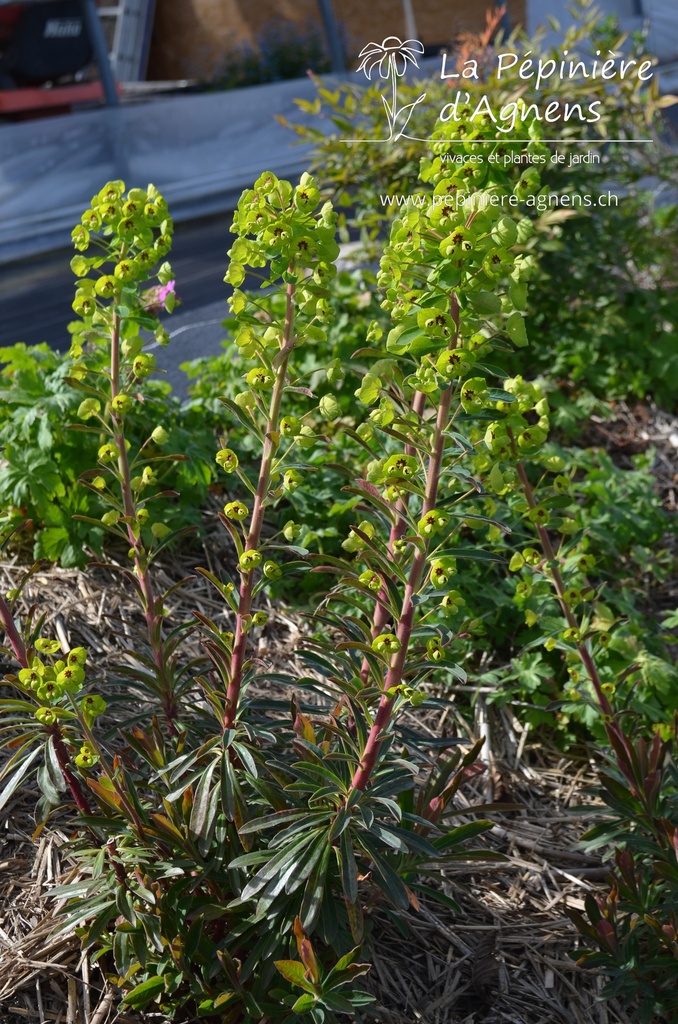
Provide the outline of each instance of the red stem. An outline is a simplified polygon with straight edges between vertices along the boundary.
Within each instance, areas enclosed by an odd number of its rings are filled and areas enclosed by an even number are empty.
[[[578,622],[572,610],[565,599],[566,588],[558,566],[558,560],[553,548],[551,540],[545,527],[537,524],[537,530],[542,548],[547,560],[560,606],[570,628],[578,630]],[[594,662],[584,643],[577,643],[577,649],[581,660],[586,668],[595,690],[597,699],[604,714],[612,716],[613,712],[612,706],[602,688],[602,684]],[[530,510],[538,506],[523,464],[518,461],[516,467]]]
[[[128,521],[126,525],[129,543],[134,553],[136,574],[143,596],[143,604],[150,647],[163,690],[162,699],[164,712],[171,736],[178,734],[174,723],[177,711],[171,685],[166,674],[164,646],[161,630],[161,616],[157,611],[157,605],[141,539],[134,534],[132,523]],[[123,420],[112,407],[111,411],[115,443],[118,450],[118,466],[122,481],[122,494],[125,517],[135,519],[136,511],[131,484],[131,477],[126,445]],[[120,316],[114,312],[111,333],[111,404],[118,395],[120,390]]]
[[[614,710],[603,689],[601,680],[594,660],[585,642],[578,641],[576,645],[579,657],[585,668],[595,692],[597,701],[605,719],[604,725],[618,758],[625,756],[628,769],[633,769],[633,756],[629,740],[623,730],[615,720]],[[570,628],[578,630],[578,622],[572,610],[565,599],[566,589],[558,565],[558,561],[546,528],[537,524],[538,536],[548,563],[559,604]],[[537,507],[537,503],[523,464],[518,461],[516,467],[530,509]]]
[[[395,555],[395,543],[403,537],[407,529],[407,522],[405,515],[409,502],[409,493],[399,499],[395,508],[394,520],[391,528],[388,545],[388,557],[390,561]],[[385,587],[380,590],[374,611],[371,635],[373,639],[381,633],[389,618],[388,605],[388,593]],[[423,392],[415,391],[411,407],[413,413],[420,419],[425,407],[426,397]],[[369,676],[369,661],[364,657],[361,669],[361,680],[364,687],[367,683]],[[405,454],[409,456],[416,456],[416,451],[412,445],[406,445]]]
[[[285,323],[281,347],[276,360],[276,376],[269,409],[258,482],[254,500],[250,525],[245,546],[246,551],[258,549],[263,521],[264,510],[263,504],[269,490],[273,460],[279,444],[278,435],[280,412],[289,358],[293,345],[294,308],[293,301],[296,285],[291,281],[287,286]],[[251,608],[254,583],[254,571],[242,573],[239,597],[238,610],[227,692],[226,708],[223,724],[224,730],[233,728],[236,718],[247,648],[247,632],[245,627]],[[294,269],[293,262],[289,268],[290,274]]]
[[[10,644],[17,660],[22,668],[28,668],[28,661],[26,647],[24,642],[18,630],[11,612],[4,598],[0,596],[0,620],[5,629]]]
[[[47,731],[51,737],[59,766],[63,776],[68,786],[74,801],[79,811],[85,815],[92,815],[90,805],[78,779],[74,774],[71,767],[69,754],[63,741],[63,737],[58,722],[48,727]]]
[[[63,736],[57,722],[47,728],[47,732],[51,736],[58,764],[76,805],[81,813],[89,815],[91,811],[87,798],[80,784],[71,767],[68,752],[63,741]],[[29,668],[26,646],[17,628],[10,610],[4,598],[0,596],[0,619],[6,631],[9,641],[18,663],[24,668]]]
[[[414,598],[421,584],[425,569],[429,542],[425,542],[418,548],[414,557],[405,591],[401,613],[396,635],[401,647],[391,660],[384,684],[379,706],[364,749],[360,764],[353,777],[351,789],[365,790],[377,760],[384,732],[390,720],[395,697],[388,697],[388,691],[402,682],[414,621],[415,608]],[[435,508],[445,442],[444,432],[448,424],[453,390],[451,386],[442,391],[434,435],[433,451],[428,463],[425,496],[422,513],[423,517]]]

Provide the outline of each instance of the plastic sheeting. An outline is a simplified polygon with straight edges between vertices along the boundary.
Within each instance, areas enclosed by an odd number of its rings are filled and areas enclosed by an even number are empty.
[[[678,0],[597,0],[595,7],[605,14],[612,14],[617,17],[624,31],[648,28],[647,49],[663,63],[672,62],[678,59]],[[545,24],[549,16],[555,17],[563,28],[573,22],[569,0],[526,0],[526,17],[528,32],[533,33],[539,24]],[[549,42],[558,43],[558,33],[548,33]]]
[[[294,98],[311,99],[316,95],[311,82],[304,79],[225,92],[177,95],[117,108],[104,108],[26,122],[0,124],[0,263],[70,244],[70,231],[91,199],[107,180],[123,178],[128,186],[144,187],[152,181],[166,196],[176,221],[227,209],[263,170],[269,169],[280,175],[294,175],[303,170],[308,160],[308,147],[299,145],[294,134],[274,120],[280,114],[298,122],[306,119],[294,104]]]
[[[643,13],[649,23],[648,44],[648,50],[656,55],[661,62],[673,62],[678,60],[678,0],[642,0]]]

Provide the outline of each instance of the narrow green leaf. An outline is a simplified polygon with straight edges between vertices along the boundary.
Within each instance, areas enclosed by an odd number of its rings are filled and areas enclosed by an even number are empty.
[[[0,810],[4,807],[18,788],[28,773],[33,763],[42,750],[42,746],[39,746],[26,756],[0,793]]]
[[[150,1003],[165,987],[165,978],[156,975],[148,979],[133,989],[124,997],[123,1001],[129,1006],[135,1009],[142,1009]]]
[[[275,962],[275,967],[284,978],[292,984],[302,988],[309,993],[313,994],[313,988],[310,982],[306,979],[304,966],[301,962],[292,960],[279,960]]]
[[[357,873],[357,866],[350,833],[348,830],[341,833],[340,844],[340,860],[342,883],[343,890],[347,900],[352,904],[356,903],[358,891]]]

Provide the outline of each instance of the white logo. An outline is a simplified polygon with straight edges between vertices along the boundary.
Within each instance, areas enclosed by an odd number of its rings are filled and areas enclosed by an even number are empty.
[[[404,133],[415,107],[425,99],[426,92],[415,101],[399,108],[397,104],[397,80],[406,73],[409,63],[418,69],[417,55],[424,54],[424,46],[419,40],[413,39],[402,41],[397,37],[389,36],[383,40],[381,44],[370,42],[361,50],[359,56],[362,60],[356,71],[363,71],[366,77],[371,80],[373,70],[378,69],[380,77],[391,82],[391,101],[387,100],[386,95],[382,97],[388,121],[389,135],[388,141],[395,141]]]
[[[82,33],[82,23],[80,19],[76,18],[65,19],[53,18],[46,21],[43,34],[43,38],[77,38]]]

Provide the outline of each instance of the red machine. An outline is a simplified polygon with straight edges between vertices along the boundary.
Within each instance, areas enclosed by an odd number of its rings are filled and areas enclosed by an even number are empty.
[[[103,100],[104,90],[101,80],[81,81],[82,76],[91,64],[94,56],[90,28],[87,22],[85,6],[80,0],[35,0],[29,2],[0,5],[0,117],[14,120],[67,112],[73,104]]]

